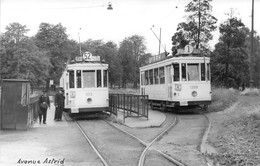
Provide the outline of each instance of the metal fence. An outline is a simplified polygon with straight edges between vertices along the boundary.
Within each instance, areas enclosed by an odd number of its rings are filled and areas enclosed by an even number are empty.
[[[118,115],[118,111],[123,111],[123,123],[125,122],[125,118],[130,117],[144,117],[148,119],[148,95],[141,95],[123,94],[109,94],[109,111],[117,116]]]

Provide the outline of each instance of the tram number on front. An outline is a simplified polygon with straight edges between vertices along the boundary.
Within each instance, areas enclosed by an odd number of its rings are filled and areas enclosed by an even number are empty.
[[[84,94],[87,96],[92,96],[93,95],[92,92],[88,92]]]
[[[198,86],[196,85],[192,85],[191,87],[190,85],[190,89],[198,89]]]

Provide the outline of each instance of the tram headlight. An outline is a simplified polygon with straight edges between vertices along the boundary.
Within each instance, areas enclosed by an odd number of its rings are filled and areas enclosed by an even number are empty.
[[[180,84],[175,84],[175,91],[181,91],[182,89],[182,85]]]
[[[197,96],[197,92],[196,91],[192,91],[192,96],[195,97]]]
[[[92,98],[88,98],[87,101],[87,103],[91,103],[92,102]]]

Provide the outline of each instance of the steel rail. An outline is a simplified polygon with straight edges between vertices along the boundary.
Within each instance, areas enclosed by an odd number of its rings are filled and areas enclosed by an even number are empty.
[[[171,123],[172,124],[168,127],[156,137],[147,145],[146,146],[146,147],[143,151],[140,157],[138,164],[138,166],[143,166],[144,164],[144,160],[147,152],[150,147],[158,140],[164,135],[165,135],[165,133],[169,131],[171,128],[177,124],[177,119],[175,116],[175,120]],[[176,164],[178,163],[173,162]]]
[[[175,164],[177,164],[179,166],[186,166],[175,159],[168,155],[160,151],[155,148],[151,147],[153,143],[161,137],[170,129],[175,125],[176,125],[177,121],[177,120],[176,116],[175,119],[173,123],[165,130],[156,137],[151,143],[147,143],[136,136],[120,128],[119,128],[116,126],[105,120],[105,122],[106,122],[111,126],[119,130],[127,135],[128,135],[137,140],[147,148],[143,149],[147,151],[150,148],[154,150],[159,153],[164,157]],[[142,153],[142,157],[145,157],[144,150]],[[138,166],[139,166],[140,160],[139,158],[139,161]],[[141,161],[142,164],[145,162]],[[144,160],[144,159],[145,158],[141,159]]]
[[[98,156],[102,162],[104,166],[109,166],[109,165],[99,152],[90,139],[79,124],[75,119],[74,121],[81,132],[92,148]]]

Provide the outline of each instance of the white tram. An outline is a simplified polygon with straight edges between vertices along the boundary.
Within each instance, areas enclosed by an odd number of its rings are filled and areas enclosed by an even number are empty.
[[[140,68],[140,86],[141,94],[149,95],[149,101],[153,109],[157,107],[161,109],[170,108],[181,106],[200,106],[207,107],[211,102],[211,94],[210,67],[210,58],[206,57],[200,57],[196,55],[199,54],[199,50],[194,49],[190,46],[186,46],[184,50],[178,50],[177,57],[168,57],[156,56],[149,60],[150,64],[147,65]]]
[[[67,65],[65,70],[60,80],[60,87],[63,87],[65,91],[65,109],[69,109],[71,114],[72,113],[95,112],[99,111],[103,111],[107,109],[109,105],[108,87],[108,65],[101,62],[99,56],[92,56],[89,52],[83,53],[83,57],[77,57],[75,62]]]

